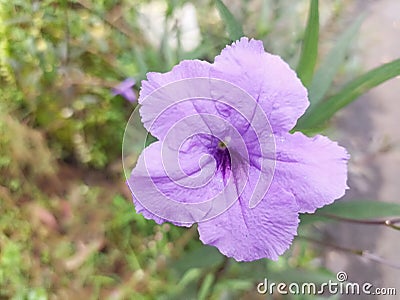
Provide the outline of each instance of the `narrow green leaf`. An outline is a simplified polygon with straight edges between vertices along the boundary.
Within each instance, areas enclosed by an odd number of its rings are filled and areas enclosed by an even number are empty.
[[[304,225],[312,223],[321,221],[326,222],[333,221],[333,219],[324,216],[322,215],[327,214],[334,215],[339,217],[355,219],[374,219],[387,217],[400,216],[400,204],[376,201],[360,200],[354,200],[350,201],[337,201],[332,204],[319,209],[313,214],[301,214],[301,224]]]
[[[198,294],[198,298],[199,300],[203,300],[208,299],[208,297],[212,288],[213,283],[215,279],[215,276],[211,273],[210,273],[206,275],[200,289]]]
[[[350,82],[338,93],[330,97],[326,100],[318,104],[299,120],[295,130],[311,129],[311,128],[320,126],[334,115],[339,110],[349,104],[363,94],[382,83],[390,79],[400,75],[400,59],[387,63],[368,72],[362,75]]]
[[[239,39],[243,36],[244,36],[243,30],[241,25],[235,18],[229,10],[221,0],[215,0],[215,3],[221,17],[221,18],[225,24],[229,37],[232,41],[235,41]]]
[[[296,70],[299,77],[305,86],[308,87],[310,84],[312,79],[317,58],[318,50],[319,21],[319,15],[318,0],[311,0],[309,14],[307,23],[304,35],[300,57],[300,59]]]
[[[177,283],[177,287],[179,290],[183,290],[189,283],[194,281],[199,279],[200,278],[202,271],[201,273],[201,269],[196,268],[192,268],[192,269],[187,270],[182,277],[182,279]]]
[[[334,45],[325,58],[318,69],[315,73],[309,89],[309,99],[311,104],[310,108],[311,108],[321,101],[331,86],[334,78],[344,61],[349,47],[356,34],[357,33],[364,18],[364,16],[361,16],[352,23],[350,27],[341,34]]]

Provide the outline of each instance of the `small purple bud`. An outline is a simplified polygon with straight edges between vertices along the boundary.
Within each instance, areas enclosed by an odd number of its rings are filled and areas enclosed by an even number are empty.
[[[120,95],[122,96],[129,101],[129,102],[134,103],[137,99],[135,92],[132,89],[132,88],[136,83],[135,79],[131,78],[128,78],[126,79],[114,88],[112,90],[113,95]]]

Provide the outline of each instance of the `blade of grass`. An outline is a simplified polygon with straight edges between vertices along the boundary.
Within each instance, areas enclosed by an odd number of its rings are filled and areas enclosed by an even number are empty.
[[[371,89],[388,80],[400,75],[400,59],[398,59],[373,69],[350,82],[338,93],[330,97],[326,100],[318,104],[299,120],[295,130],[300,130],[313,128],[321,126],[335,114],[339,110],[357,99],[357,98]]]
[[[308,19],[304,35],[300,57],[299,62],[297,68],[297,73],[303,84],[307,87],[310,85],[312,79],[317,58],[318,50],[319,21],[319,15],[318,0],[311,0]]]
[[[357,33],[364,18],[364,16],[361,16],[352,23],[350,27],[341,34],[334,45],[325,58],[318,69],[315,73],[309,89],[309,99],[311,104],[310,108],[314,106],[322,100],[331,86],[334,78],[338,71],[340,67],[343,63],[346,57],[347,52],[352,41]]]
[[[215,2],[216,8],[217,8],[221,18],[225,24],[229,37],[232,41],[235,41],[239,39],[243,36],[244,36],[243,30],[241,24],[237,21],[233,15],[221,0],[216,0]]]
[[[212,290],[213,283],[215,278],[214,279],[214,274],[210,273],[208,274],[207,274],[202,284],[198,294],[198,299],[200,300],[204,300],[209,298],[211,290]]]

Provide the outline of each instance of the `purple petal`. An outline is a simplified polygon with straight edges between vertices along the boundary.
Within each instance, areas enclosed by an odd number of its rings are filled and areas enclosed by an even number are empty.
[[[309,104],[307,97],[307,91],[298,78],[295,72],[278,56],[269,54],[265,52],[261,41],[253,40],[243,37],[238,41],[227,47],[222,51],[221,55],[217,56],[210,72],[211,77],[226,80],[242,88],[250,94],[253,98],[259,102],[267,115],[274,132],[286,132],[293,128],[296,123],[298,118],[304,113]]]
[[[179,95],[190,94],[192,92],[192,87],[188,87],[183,83],[179,85],[180,80],[191,78],[208,77],[209,75],[210,64],[206,62],[197,60],[187,60],[174,67],[170,72],[164,73],[157,73],[153,72],[147,74],[147,80],[142,81],[142,87],[139,98],[139,102],[142,106],[140,112],[145,127],[151,134],[161,140],[173,125],[173,124],[187,116],[191,116],[198,113],[191,102],[187,101],[178,103]],[[162,97],[150,97],[154,91],[160,91],[160,87],[165,87],[172,83],[178,82],[177,86],[170,89],[166,88]]]
[[[266,257],[275,260],[285,251],[288,249],[297,231],[298,223],[298,207],[294,199],[293,195],[282,190],[276,189],[270,189],[265,197],[256,207],[252,209],[248,207],[248,201],[240,199],[228,210],[222,214],[208,221],[198,223],[198,229],[201,241],[205,244],[213,245],[218,248],[220,252],[227,256],[235,258],[238,261],[250,261]]]
[[[298,132],[293,134],[285,134],[276,138],[277,159],[274,178],[272,185],[278,185],[294,195],[300,208],[300,212],[313,212],[318,208],[331,203],[335,200],[343,196],[348,187],[346,183],[347,179],[347,162],[349,158],[347,151],[336,143],[321,135],[310,138]]]
[[[128,184],[132,193],[137,212],[142,213],[144,217],[155,220],[158,223],[169,221],[180,226],[190,226],[210,211],[211,204],[207,205],[204,201],[214,197],[224,190],[224,184],[220,173],[215,174],[215,166],[212,160],[202,160],[205,151],[201,144],[193,143],[190,147],[190,152],[183,151],[179,153],[179,165],[167,165],[168,161],[176,162],[171,159],[168,147],[163,148],[162,142],[155,142],[143,150],[138,160],[137,164],[128,180]],[[197,203],[201,203],[198,207],[188,206]],[[180,174],[181,171],[188,173],[185,177]]]
[[[122,96],[130,102],[132,103],[136,101],[136,96],[132,88],[136,83],[135,79],[131,78],[128,78],[122,82],[114,88],[112,89],[113,95],[120,95]]]

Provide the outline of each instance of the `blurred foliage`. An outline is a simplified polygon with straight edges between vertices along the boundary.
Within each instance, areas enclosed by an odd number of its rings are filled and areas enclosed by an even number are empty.
[[[120,161],[122,139],[125,125],[134,107],[120,96],[113,96],[109,90],[127,77],[133,77],[139,82],[135,88],[136,94],[148,71],[167,71],[180,60],[198,58],[211,61],[230,40],[222,20],[234,16],[235,22],[228,24],[228,31],[236,35],[241,30],[235,21],[241,23],[246,34],[263,40],[267,50],[281,55],[292,67],[298,62],[309,1],[246,0],[229,2],[228,11],[218,0],[221,18],[213,0],[187,1],[103,0],[99,1],[77,0],[10,1],[0,0],[0,205],[2,215],[0,219],[0,299],[196,299],[257,299],[256,285],[266,277],[272,280],[289,282],[300,281],[322,282],[332,278],[332,273],[322,267],[318,250],[303,240],[296,241],[291,249],[276,262],[265,260],[249,263],[238,263],[221,255],[215,248],[201,245],[195,228],[185,229],[165,224],[160,226],[134,213],[129,192],[124,183]],[[334,0],[320,9],[321,32],[342,30],[332,25],[343,9],[345,1]],[[186,41],[184,20],[194,7],[198,26],[198,41]],[[337,68],[337,72],[346,74],[340,78],[347,79],[355,69]],[[335,80],[329,76],[329,85]],[[300,230],[308,233],[308,227]],[[341,62],[346,61],[343,53]],[[306,299],[299,296],[292,299]]]
[[[119,143],[121,139],[128,111],[124,107],[123,99],[113,99],[107,88],[123,76],[116,66],[116,54],[109,51],[118,40],[105,26],[99,16],[78,4],[65,1],[20,1],[14,2],[2,1],[0,16],[2,22],[1,49],[2,53],[1,58],[2,81],[17,89],[21,94],[17,106],[19,116],[24,118],[30,126],[44,128],[52,148],[58,149],[57,156],[61,158],[75,158],[80,161],[101,168],[112,159],[118,156],[120,149],[112,146]],[[102,132],[108,139],[98,139],[96,132]],[[14,96],[5,101],[15,102]],[[103,10],[111,8],[104,5]]]

